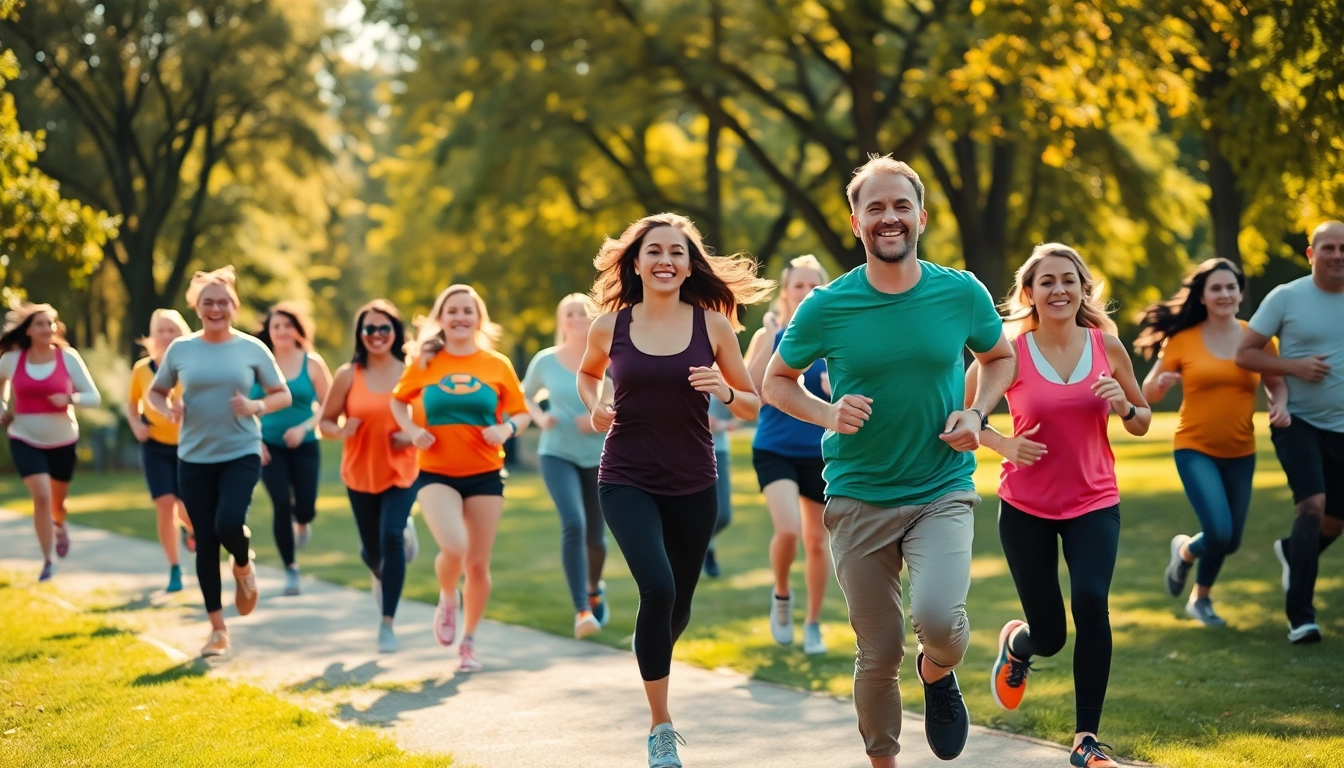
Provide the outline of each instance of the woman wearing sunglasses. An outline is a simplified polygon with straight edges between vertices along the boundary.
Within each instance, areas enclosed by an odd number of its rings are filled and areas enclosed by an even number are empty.
[[[410,439],[397,427],[390,407],[392,391],[404,372],[404,326],[398,309],[386,300],[376,299],[361,307],[355,320],[355,348],[352,360],[338,369],[323,408],[319,428],[324,438],[344,441],[340,474],[347,489],[362,545],[361,557],[370,569],[373,595],[382,613],[377,646],[382,654],[397,650],[393,622],[404,583],[407,562],[413,558],[416,547],[415,526],[409,515],[416,496],[412,487],[417,475],[417,456]]]

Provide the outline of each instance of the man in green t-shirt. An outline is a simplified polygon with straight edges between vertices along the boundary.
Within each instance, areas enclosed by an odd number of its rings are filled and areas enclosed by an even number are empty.
[[[904,619],[900,575],[903,563],[909,567],[913,627],[922,647],[915,664],[926,695],[925,732],[934,754],[948,761],[961,753],[968,735],[968,716],[952,668],[961,662],[970,638],[964,603],[969,589],[974,506],[979,502],[972,480],[979,430],[1015,376],[1015,359],[988,291],[972,274],[919,260],[915,248],[927,221],[920,178],[907,164],[878,156],[857,170],[847,190],[853,232],[864,244],[867,262],[813,293],[800,304],[769,364],[763,388],[765,400],[794,417],[828,428],[822,442],[828,501],[823,521],[831,536],[835,568],[858,640],[854,692],[860,730],[873,767],[895,766],[901,723],[899,669],[904,653]],[[833,401],[826,404],[798,384],[803,372],[819,357],[827,361]],[[983,370],[974,407],[964,410],[964,350],[970,348]]]

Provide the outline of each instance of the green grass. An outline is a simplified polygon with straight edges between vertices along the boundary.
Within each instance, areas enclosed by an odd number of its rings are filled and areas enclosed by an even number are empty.
[[[207,665],[199,660],[175,665],[161,651],[136,639],[132,633],[85,613],[72,613],[40,598],[50,587],[17,588],[0,579],[0,688],[0,766],[86,766],[204,768],[226,765],[291,768],[357,765],[384,768],[425,768],[452,764],[448,756],[406,755],[388,738],[364,727],[340,727],[325,718],[250,686],[234,684],[206,675]]]
[[[1229,558],[1214,596],[1230,627],[1208,631],[1184,617],[1182,603],[1166,596],[1160,579],[1171,535],[1198,527],[1182,492],[1171,457],[1172,416],[1160,414],[1151,435],[1143,439],[1115,436],[1122,495],[1123,532],[1111,603],[1115,653],[1102,737],[1123,755],[1174,766],[1344,766],[1344,670],[1338,646],[1344,633],[1344,583],[1338,547],[1324,556],[1316,600],[1327,641],[1318,646],[1296,647],[1287,644],[1278,569],[1269,544],[1288,530],[1293,509],[1282,473],[1266,438],[1261,441],[1254,500],[1242,551]],[[841,695],[851,693],[853,633],[847,625],[842,595],[833,583],[823,611],[824,633],[832,653],[817,659],[772,644],[765,620],[770,575],[765,554],[771,528],[750,468],[749,445],[742,439],[734,444],[734,522],[718,542],[723,577],[701,581],[690,628],[677,647],[677,658],[707,667],[726,666],[772,682]],[[987,501],[978,509],[973,580],[969,601],[973,643],[960,676],[974,723],[1063,742],[1072,739],[1071,644],[1055,659],[1038,659],[1026,702],[1016,713],[998,710],[989,695],[987,673],[1000,625],[1021,613],[995,532],[997,464],[983,455],[977,481]],[[520,471],[509,480],[505,514],[495,554],[491,618],[566,635],[573,629],[560,562],[557,518],[538,476]],[[365,588],[369,577],[358,558],[357,538],[337,471],[337,449],[325,443],[324,480],[314,538],[300,559],[306,574]],[[74,521],[148,539],[154,538],[153,515],[139,474],[78,475],[70,507]],[[638,594],[613,543],[607,577],[614,622],[596,639],[617,648],[628,648]],[[255,546],[263,563],[278,564],[269,532],[271,514],[266,494],[258,487],[251,515]],[[428,556],[411,565],[406,591],[409,598],[432,603],[438,593]],[[0,480],[0,504],[24,510],[28,502],[17,480]],[[907,673],[902,685],[909,707],[923,705],[916,677]],[[800,569],[795,569],[795,589],[802,590]],[[421,543],[430,544],[422,524]]]

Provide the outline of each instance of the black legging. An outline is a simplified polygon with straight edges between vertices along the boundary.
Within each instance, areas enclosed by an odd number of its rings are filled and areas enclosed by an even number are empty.
[[[265,444],[271,459],[261,470],[261,478],[271,499],[273,507],[273,529],[278,551],[285,566],[289,568],[295,561],[295,542],[293,523],[308,524],[315,518],[319,476],[321,467],[320,450],[318,441],[307,441],[294,448],[283,445]]]
[[[347,489],[362,546],[360,554],[363,561],[381,580],[383,617],[394,617],[404,585],[406,567],[404,534],[408,517],[415,500],[415,491],[411,488],[399,488],[394,486],[380,493],[366,493]]]
[[[636,619],[634,650],[642,678],[648,682],[669,676],[673,645],[689,623],[692,599],[717,518],[716,490],[714,486],[686,496],[671,496],[652,494],[631,486],[600,483],[599,494],[605,520],[620,548],[640,592],[640,601]]]
[[[1062,543],[1065,560],[1069,567],[1072,613],[1077,634],[1073,662],[1076,703],[1076,733],[1096,733],[1100,724],[1111,664],[1112,640],[1108,609],[1108,595],[1117,555],[1120,526],[1119,505],[1096,510],[1068,520],[1052,520],[1030,515],[1001,500],[998,524],[1001,543],[1030,629],[1016,633],[1010,651],[1023,660],[1031,656],[1052,656],[1062,649],[1066,640],[1067,623],[1058,576],[1059,539]]]
[[[207,612],[221,611],[220,545],[233,556],[238,567],[249,563],[249,534],[245,523],[254,488],[260,475],[260,456],[249,455],[221,463],[204,463],[178,462],[179,493],[192,524],[196,539],[196,573]]]

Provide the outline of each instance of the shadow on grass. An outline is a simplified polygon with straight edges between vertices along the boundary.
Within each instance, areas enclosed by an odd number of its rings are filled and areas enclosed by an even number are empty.
[[[45,637],[44,640],[51,641],[65,641],[114,637],[129,634],[126,630],[116,627],[103,625],[90,632],[69,632],[56,634]]]
[[[147,610],[155,607],[151,599],[152,592],[147,592],[141,595],[132,598],[118,605],[89,608],[86,612],[97,615],[102,615]]]
[[[194,659],[158,672],[142,674],[130,683],[134,687],[151,687],[171,683],[185,679],[205,677],[209,667],[198,659]]]

